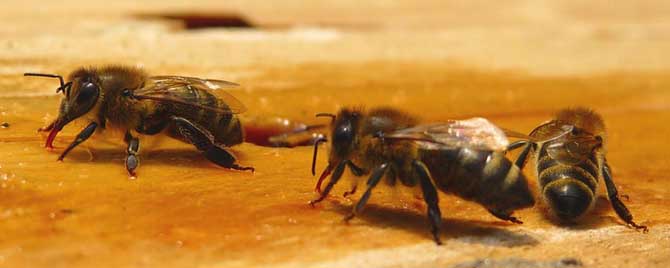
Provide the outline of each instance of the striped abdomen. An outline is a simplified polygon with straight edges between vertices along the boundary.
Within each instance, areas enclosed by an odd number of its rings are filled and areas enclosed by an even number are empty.
[[[158,108],[155,113],[145,118],[145,124],[149,126],[155,125],[156,130],[169,126],[170,117],[175,116],[184,118],[212,134],[216,142],[229,146],[243,142],[243,131],[239,119],[235,114],[216,111],[211,109],[198,108],[188,105],[176,103],[160,103]],[[188,86],[174,94],[180,94],[182,99],[187,99],[194,103],[210,107],[214,106],[219,107],[223,110],[228,110],[227,104],[209,92],[207,91]],[[175,132],[169,131],[170,135],[173,136],[179,135]],[[152,130],[148,126],[144,128]],[[146,131],[158,133],[158,131]]]
[[[238,117],[230,113],[224,113],[206,109],[193,109],[189,110],[186,114],[182,115],[207,130],[214,136],[216,142],[223,144],[227,146],[238,144],[243,141],[243,135],[241,126]],[[228,105],[209,92],[191,87],[187,87],[188,91],[183,94],[189,94],[195,98],[199,104],[207,106],[214,106],[222,108],[224,110],[229,110]]]
[[[459,149],[428,151],[422,158],[429,168],[436,184],[442,191],[454,194],[465,199],[477,202],[490,209],[501,211],[510,211],[534,205],[534,200],[528,187],[526,177],[500,152],[482,151],[464,148]]]
[[[550,207],[552,212],[559,218],[563,220],[570,220],[575,219],[587,212],[592,207],[598,182],[598,162],[595,154],[591,154],[583,159],[580,163],[572,164],[565,164],[551,157],[543,146],[538,154],[537,165],[538,178],[542,196],[546,204]]]

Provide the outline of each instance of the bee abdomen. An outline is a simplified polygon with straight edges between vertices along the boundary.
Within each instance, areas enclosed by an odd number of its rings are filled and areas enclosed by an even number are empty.
[[[483,171],[486,165],[486,160],[489,156],[489,152],[483,152],[475,150],[463,148],[458,150],[456,160],[454,164],[461,168],[456,168],[456,173],[451,175],[449,179],[455,181],[454,189],[459,189],[456,191],[460,192],[461,196],[467,199],[471,199],[478,195],[480,191],[479,187],[480,181],[475,178],[480,178]],[[462,179],[464,178],[470,178],[468,179]]]
[[[591,174],[582,168],[578,166],[557,165],[553,165],[539,172],[539,177],[538,175],[540,186],[543,188],[548,185],[554,181],[569,178],[571,178],[583,183],[593,192],[595,193],[597,185],[597,181],[595,177]]]
[[[570,221],[584,214],[590,208],[593,203],[598,181],[597,180],[598,176],[597,167],[591,159],[587,159],[578,164],[570,165],[563,164],[544,153],[538,160],[538,179],[544,201],[551,209],[552,213],[562,220]]]
[[[237,144],[242,143],[244,138],[243,136],[243,132],[241,124],[239,118],[235,116],[228,115],[230,118],[222,118],[219,122],[217,134],[218,132],[222,139],[221,142],[228,146]]]
[[[482,183],[497,185],[501,184],[504,179],[508,177],[512,163],[502,156],[492,153],[489,157],[485,164],[483,168],[482,179]],[[516,176],[510,176],[511,179]],[[501,180],[499,181],[491,181],[493,180]]]
[[[229,146],[241,143],[243,140],[243,135],[242,128],[238,119],[234,114],[226,113],[203,109],[200,109],[196,115],[196,121],[201,125],[207,128],[214,137],[215,141],[224,145]],[[204,91],[193,90],[192,94],[198,99],[200,103],[210,106],[217,106],[224,110],[230,109],[226,103],[218,99],[211,93]]]

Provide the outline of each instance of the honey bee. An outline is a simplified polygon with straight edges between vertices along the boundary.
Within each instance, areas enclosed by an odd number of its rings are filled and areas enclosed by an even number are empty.
[[[648,227],[637,224],[633,221],[633,217],[623,202],[619,199],[617,189],[613,181],[610,167],[605,156],[606,150],[606,134],[605,127],[602,117],[590,109],[580,107],[560,110],[554,119],[537,127],[529,134],[529,138],[511,144],[509,150],[524,147],[515,164],[522,169],[530,152],[535,152],[535,170],[539,183],[541,198],[555,217],[564,222],[572,222],[584,216],[594,206],[596,189],[601,176],[604,180],[609,200],[618,217],[631,226],[647,233]]]
[[[328,164],[317,182],[316,189],[321,195],[309,203],[314,205],[324,200],[341,177],[344,171],[348,166],[354,176],[370,175],[367,181],[367,188],[345,220],[350,220],[361,211],[370,197],[372,189],[385,177],[388,183],[393,185],[398,181],[408,187],[420,185],[426,205],[434,242],[441,244],[439,233],[441,218],[436,187],[446,193],[454,194],[466,200],[477,202],[482,205],[497,218],[516,223],[523,223],[511,215],[514,210],[532,206],[534,201],[523,173],[505,157],[504,151],[509,143],[503,131],[485,119],[453,120],[442,123],[419,125],[417,119],[396,109],[380,108],[368,112],[358,109],[342,109],[337,115],[329,114],[320,114],[316,116],[328,116],[333,118],[330,127],[330,137],[321,139],[320,142],[331,141]],[[315,174],[315,162],[319,143],[315,143],[312,173]],[[323,191],[321,190],[322,181],[332,173],[330,180]],[[344,194],[356,192],[354,188]]]
[[[244,105],[231,95],[220,89],[238,86],[231,82],[180,76],[150,76],[139,68],[118,66],[109,66],[100,68],[81,68],[72,72],[65,82],[62,76],[54,74],[26,73],[23,75],[57,78],[61,81],[56,93],[62,92],[64,96],[61,102],[58,117],[46,127],[38,131],[49,132],[45,147],[53,150],[53,142],[58,133],[69,123],[76,119],[81,119],[87,122],[87,126],[77,135],[75,139],[61,154],[57,160],[62,161],[67,154],[78,145],[87,140],[96,130],[100,132],[108,128],[122,131],[125,135],[124,139],[127,144],[127,155],[124,165],[131,176],[135,176],[135,171],[139,164],[138,154],[140,149],[138,135],[154,135],[162,133],[168,136],[194,145],[208,160],[222,167],[238,170],[254,170],[253,168],[238,165],[234,156],[225,148],[241,143],[243,139],[243,130],[236,114],[246,111]]]

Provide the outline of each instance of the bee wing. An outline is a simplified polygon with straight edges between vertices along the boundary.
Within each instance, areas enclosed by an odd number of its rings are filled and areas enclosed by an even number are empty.
[[[173,83],[177,81],[181,81],[183,83],[204,85],[210,89],[215,90],[225,88],[234,88],[240,86],[239,84],[232,82],[222,80],[206,79],[198,78],[194,77],[178,76],[153,76],[148,79],[154,81],[158,84],[167,83]]]
[[[573,137],[550,143],[546,148],[547,154],[552,158],[566,164],[577,164],[583,161],[598,147],[602,145],[602,141],[592,136],[583,136],[581,137]]]
[[[509,143],[504,131],[487,120],[483,118],[473,118],[466,120],[453,120],[442,123],[422,125],[410,128],[400,130],[384,135],[384,139],[410,140],[415,141],[422,147],[428,149],[440,149],[469,148],[481,150],[486,150],[501,151],[506,149]]]
[[[201,79],[193,77],[173,76],[154,76],[148,78],[143,87],[132,91],[132,96],[137,99],[147,99],[162,102],[169,102],[191,106],[198,109],[205,109],[228,114],[237,114],[246,111],[246,108],[240,101],[230,94],[220,89],[229,88],[240,86],[236,83],[220,80]],[[210,94],[216,97],[217,100],[209,99],[204,95]]]
[[[500,128],[507,137],[511,138],[515,138],[525,140],[533,141],[537,141],[536,139],[528,135],[512,130],[504,128]]]
[[[567,137],[574,129],[573,125],[563,123],[555,120],[544,122],[544,123],[534,129],[529,135],[534,142],[541,143],[561,139]]]

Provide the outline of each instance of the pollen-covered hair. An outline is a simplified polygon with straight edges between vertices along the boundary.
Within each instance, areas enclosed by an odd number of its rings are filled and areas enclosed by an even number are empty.
[[[573,108],[568,108],[560,110],[556,115],[556,120],[563,122],[568,123],[593,135],[600,136],[604,139],[606,134],[604,122],[601,116],[592,110],[584,107],[575,107]]]

